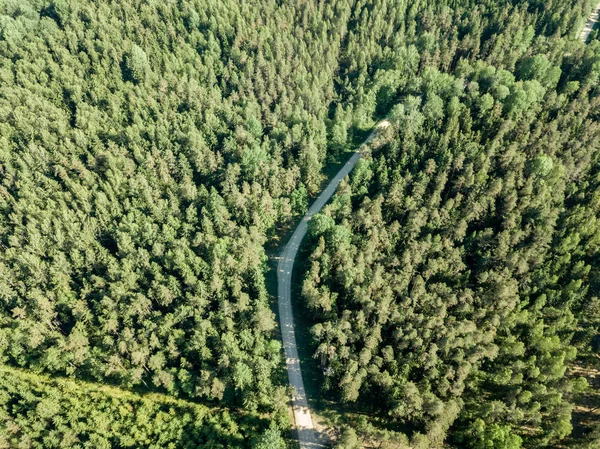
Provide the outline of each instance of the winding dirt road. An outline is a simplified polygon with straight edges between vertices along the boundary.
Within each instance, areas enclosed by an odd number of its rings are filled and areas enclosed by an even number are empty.
[[[318,213],[333,195],[342,179],[349,174],[361,157],[361,151],[365,145],[369,143],[380,129],[386,128],[389,124],[388,120],[383,120],[334,177],[310,207],[308,211],[298,225],[289,241],[283,250],[278,263],[277,273],[278,281],[278,297],[280,324],[285,355],[289,382],[294,391],[293,398],[293,410],[300,448],[305,449],[320,447],[316,439],[302,377],[296,342],[291,301],[291,292],[292,272],[296,256],[301,242],[307,231],[308,222],[314,214]]]

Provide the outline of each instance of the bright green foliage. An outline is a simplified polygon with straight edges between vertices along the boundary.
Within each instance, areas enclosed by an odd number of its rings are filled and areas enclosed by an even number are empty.
[[[309,195],[320,186],[322,164],[326,156],[326,112],[333,96],[333,66],[325,69],[324,57],[339,52],[339,38],[321,42],[321,34],[295,38],[301,18],[321,16],[309,6],[281,6],[276,2],[199,1],[165,2],[126,1],[116,2],[49,1],[0,1],[0,362],[37,372],[111,383],[121,387],[164,392],[181,398],[207,400],[264,413],[274,419],[286,402],[275,373],[282,357],[264,279],[266,235],[281,223],[306,209]]]
[[[274,369],[282,359],[264,281],[266,236],[276,225],[307,208],[308,194],[318,188],[326,147],[325,112],[332,96],[333,72],[326,72],[311,46],[329,47],[328,42],[318,43],[310,36],[298,41],[293,27],[303,7],[280,7],[274,2],[254,2],[250,8],[240,2],[85,2],[62,0],[47,5],[38,1],[0,3],[0,250],[0,361],[41,372],[110,381],[124,387],[155,389],[181,397],[210,399],[267,411],[274,407]],[[308,80],[317,78],[322,89],[316,90]],[[255,26],[260,20],[270,25]]]
[[[281,436],[280,431],[273,425],[265,430],[261,436],[257,438],[255,443],[252,445],[252,449],[285,449],[286,447],[285,442]]]
[[[509,426],[501,426],[494,424],[486,426],[482,419],[478,419],[471,425],[470,446],[474,449],[520,449],[522,446],[522,439],[517,435],[512,434]]]
[[[141,82],[145,79],[147,74],[150,69],[148,58],[144,50],[137,45],[135,43],[129,52],[124,57],[125,72],[127,77],[136,82]]]
[[[250,448],[249,437],[257,432],[257,424],[264,425],[257,417],[247,414],[230,415],[226,410],[213,408],[156,394],[138,395],[116,388],[61,379],[51,380],[45,377],[0,367],[0,447],[55,448],[59,449],[73,447],[95,449],[100,448],[196,448],[200,447],[221,448]],[[276,435],[277,430],[272,426],[266,431]],[[257,447],[281,449],[282,445]]]

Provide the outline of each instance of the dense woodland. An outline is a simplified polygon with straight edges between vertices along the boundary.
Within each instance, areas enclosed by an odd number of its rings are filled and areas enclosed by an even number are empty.
[[[444,442],[470,448],[511,448],[555,446],[570,435],[573,403],[586,388],[586,379],[568,373],[579,355],[591,356],[598,367],[598,327],[600,323],[600,162],[598,118],[600,45],[596,42],[587,47],[572,41],[539,39],[511,64],[490,54],[478,61],[459,60],[449,75],[433,67],[419,67],[399,78],[399,101],[387,116],[393,125],[375,143],[372,156],[361,161],[329,207],[309,223],[312,250],[302,289],[306,304],[318,317],[312,331],[317,343],[315,355],[324,372],[324,387],[338,392],[341,401],[364,403],[405,431],[412,447],[438,447]],[[587,435],[575,444],[591,448],[599,444],[598,432],[587,428]]]
[[[310,196],[319,191],[325,162],[348,149],[354,133],[372,126],[376,117],[391,112],[392,130],[382,138],[374,156],[361,164],[329,209],[312,222],[311,265],[302,289],[308,305],[315,313],[316,359],[331,372],[323,386],[340,390],[340,400],[354,402],[374,395],[388,421],[423,447],[447,443],[476,447],[542,446],[569,435],[571,402],[585,382],[565,374],[580,353],[589,353],[598,324],[598,186],[597,123],[599,46],[575,40],[593,1],[304,1],[159,1],[5,0],[0,3],[0,361],[1,447],[185,447],[189,446],[279,448],[289,425],[281,376],[281,349],[265,281],[267,262],[264,247],[280,227],[305,210]],[[168,407],[147,392],[177,397]],[[129,431],[148,420],[159,424],[139,432]],[[111,437],[101,429],[122,428]],[[113,384],[111,392],[96,385]]]
[[[264,279],[266,260],[263,244],[276,225],[306,207],[308,193],[317,190],[326,149],[325,115],[333,94],[332,73],[318,60],[311,35],[302,36],[294,8],[279,8],[275,2],[76,2],[29,2],[17,0],[0,4],[0,338],[0,360],[5,364],[57,376],[69,376],[131,388],[162,392],[189,400],[205,400],[270,416],[275,423],[287,430],[284,390],[275,373],[282,357]],[[38,437],[22,433],[12,435],[11,444],[39,444]],[[77,446],[69,439],[60,442],[61,447]]]

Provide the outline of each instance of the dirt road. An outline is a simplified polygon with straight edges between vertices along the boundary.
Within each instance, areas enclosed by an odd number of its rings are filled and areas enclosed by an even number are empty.
[[[334,177],[310,207],[307,213],[301,220],[280,256],[277,270],[278,282],[278,294],[279,314],[289,382],[295,392],[293,396],[293,410],[300,448],[305,449],[320,447],[316,440],[303,382],[294,329],[294,324],[291,303],[291,292],[292,272],[296,256],[301,242],[307,231],[308,222],[314,214],[318,213],[333,195],[342,179],[350,173],[360,158],[363,147],[370,142],[378,131],[389,126],[389,122],[385,120],[378,124],[373,132]]]

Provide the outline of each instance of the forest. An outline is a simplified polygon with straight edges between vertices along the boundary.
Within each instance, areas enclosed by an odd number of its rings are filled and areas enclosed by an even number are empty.
[[[267,279],[267,246],[300,215],[321,187],[327,164],[352,149],[354,138],[387,115],[392,125],[344,183],[330,206],[310,222],[307,270],[301,277],[302,300],[312,315],[315,361],[327,372],[322,387],[345,405],[368,409],[397,434],[392,447],[529,448],[566,445],[594,448],[600,432],[588,425],[572,443],[573,409],[593,393],[593,386],[574,370],[598,366],[600,311],[600,180],[598,144],[600,49],[595,33],[587,45],[577,39],[594,1],[486,0],[337,0],[325,2],[179,0],[165,1],[2,0],[0,14],[0,447],[236,447],[282,449],[290,431],[280,338]],[[351,428],[338,439],[340,447],[367,445],[367,437]]]
[[[598,42],[589,46],[555,37],[550,42],[541,36],[532,40],[522,55],[508,59],[486,54],[481,58],[459,60],[448,74],[441,65],[414,66],[398,80],[397,99],[388,116],[392,126],[382,135],[329,206],[309,223],[310,260],[301,291],[306,305],[314,314],[315,356],[324,372],[323,388],[334,391],[341,402],[358,403],[404,431],[399,447],[438,447],[444,444],[473,448],[567,447],[598,447],[598,421],[577,441],[571,441],[573,407],[589,387],[584,376],[574,374],[574,367],[589,364],[597,371],[600,316],[600,221],[600,153],[598,149]]]

